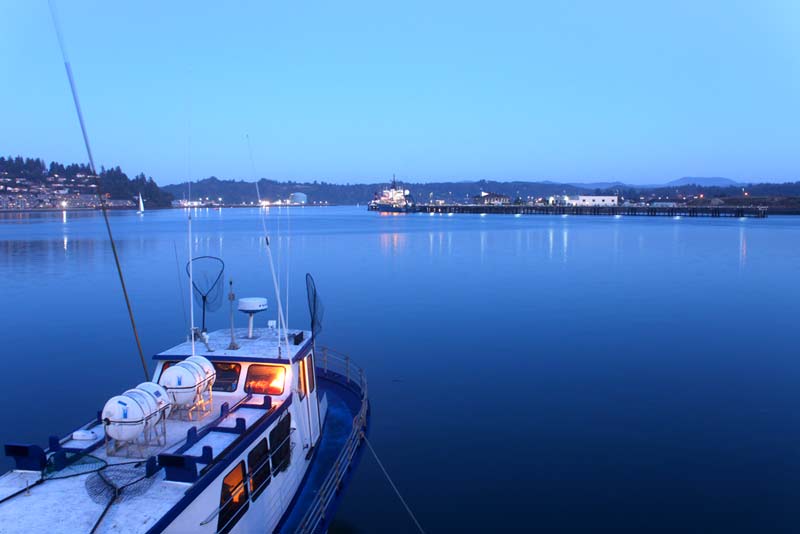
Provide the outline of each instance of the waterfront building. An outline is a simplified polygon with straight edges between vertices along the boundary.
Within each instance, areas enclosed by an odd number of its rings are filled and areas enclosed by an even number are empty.
[[[308,198],[305,193],[295,192],[290,195],[289,200],[290,204],[302,205],[307,204]]]
[[[510,204],[510,197],[501,194],[489,192],[481,192],[479,195],[472,197],[473,204],[486,205],[505,205]]]
[[[616,206],[618,205],[618,197],[615,195],[580,195],[576,196],[564,196],[564,205],[573,206],[589,206],[593,207]]]

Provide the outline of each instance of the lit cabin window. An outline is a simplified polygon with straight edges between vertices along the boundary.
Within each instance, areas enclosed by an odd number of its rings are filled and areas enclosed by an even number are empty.
[[[298,385],[299,396],[301,400],[306,396],[307,392],[306,383],[306,358],[300,361],[298,366],[299,370]]]
[[[241,369],[241,365],[237,363],[219,362],[212,362],[216,372],[216,378],[212,388],[214,391],[229,392],[233,392],[237,390],[238,386]]]
[[[269,458],[269,450],[266,438],[264,438],[252,449],[248,455],[248,465],[250,477],[250,489],[253,501],[257,498],[270,483],[271,473]]]
[[[291,452],[291,442],[290,438],[291,428],[291,417],[288,412],[285,417],[280,420],[272,430],[269,435],[269,440],[270,448],[273,452],[272,455],[272,462],[273,474],[278,473],[288,468],[290,462]]]
[[[308,376],[309,390],[310,393],[315,390],[315,371],[314,364],[313,353],[306,358],[307,363],[306,368]]]
[[[280,395],[284,392],[285,369],[283,366],[255,364],[249,366],[245,386],[245,392],[249,393],[275,395]]]
[[[243,460],[230,472],[226,475],[223,481],[220,499],[220,510],[218,516],[217,533],[224,534],[229,532],[240,518],[244,515],[248,507],[248,489],[245,483],[245,468]]]

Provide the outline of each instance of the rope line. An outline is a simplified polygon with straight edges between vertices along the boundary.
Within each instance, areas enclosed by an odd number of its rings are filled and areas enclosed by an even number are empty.
[[[425,534],[424,530],[419,522],[388,473],[365,434],[363,438],[378,465],[400,501],[418,529],[421,534]]]
[[[66,71],[68,80],[80,126],[86,151],[89,159],[90,169],[94,178],[96,190],[110,243],[115,263],[126,305],[133,333],[140,358],[146,381],[150,378],[135,320],[130,299],[127,290],[115,242],[113,236],[107,211],[107,206],[101,190],[101,181],[96,171],[88,135],[80,105],[77,91],[57,17],[53,0],[49,0],[50,11]]]

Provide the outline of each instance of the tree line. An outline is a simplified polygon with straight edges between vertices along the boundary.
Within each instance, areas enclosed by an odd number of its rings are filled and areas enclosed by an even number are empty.
[[[14,181],[22,179],[35,184],[47,183],[49,178],[61,177],[71,180],[79,180],[75,183],[64,184],[68,187],[82,188],[93,182],[95,179],[88,164],[82,163],[63,164],[53,161],[48,164],[40,158],[4,157],[0,156],[0,173]],[[169,207],[173,198],[171,194],[161,189],[151,177],[146,177],[143,172],[131,179],[124,173],[120,167],[116,166],[108,169],[101,167],[98,177],[100,190],[110,198],[116,200],[131,200],[137,198],[140,193],[149,207]]]

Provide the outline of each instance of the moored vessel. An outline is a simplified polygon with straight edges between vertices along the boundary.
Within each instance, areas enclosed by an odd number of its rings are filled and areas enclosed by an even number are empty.
[[[111,398],[92,420],[64,437],[53,436],[46,447],[30,444],[6,444],[5,453],[15,461],[15,468],[0,477],[0,532],[120,532],[143,533],[178,532],[219,533],[272,532],[324,532],[331,521],[339,493],[360,456],[368,419],[367,389],[364,374],[347,356],[316,346],[313,322],[311,330],[281,329],[273,319],[263,328],[254,326],[254,300],[264,312],[267,299],[240,299],[240,310],[250,315],[249,327],[203,332],[198,329],[194,338],[157,354],[153,379]]]
[[[394,174],[390,188],[384,190],[379,197],[376,192],[374,199],[368,203],[368,210],[390,213],[403,213],[411,211],[414,205],[414,202],[409,190],[400,188],[397,184]]]

